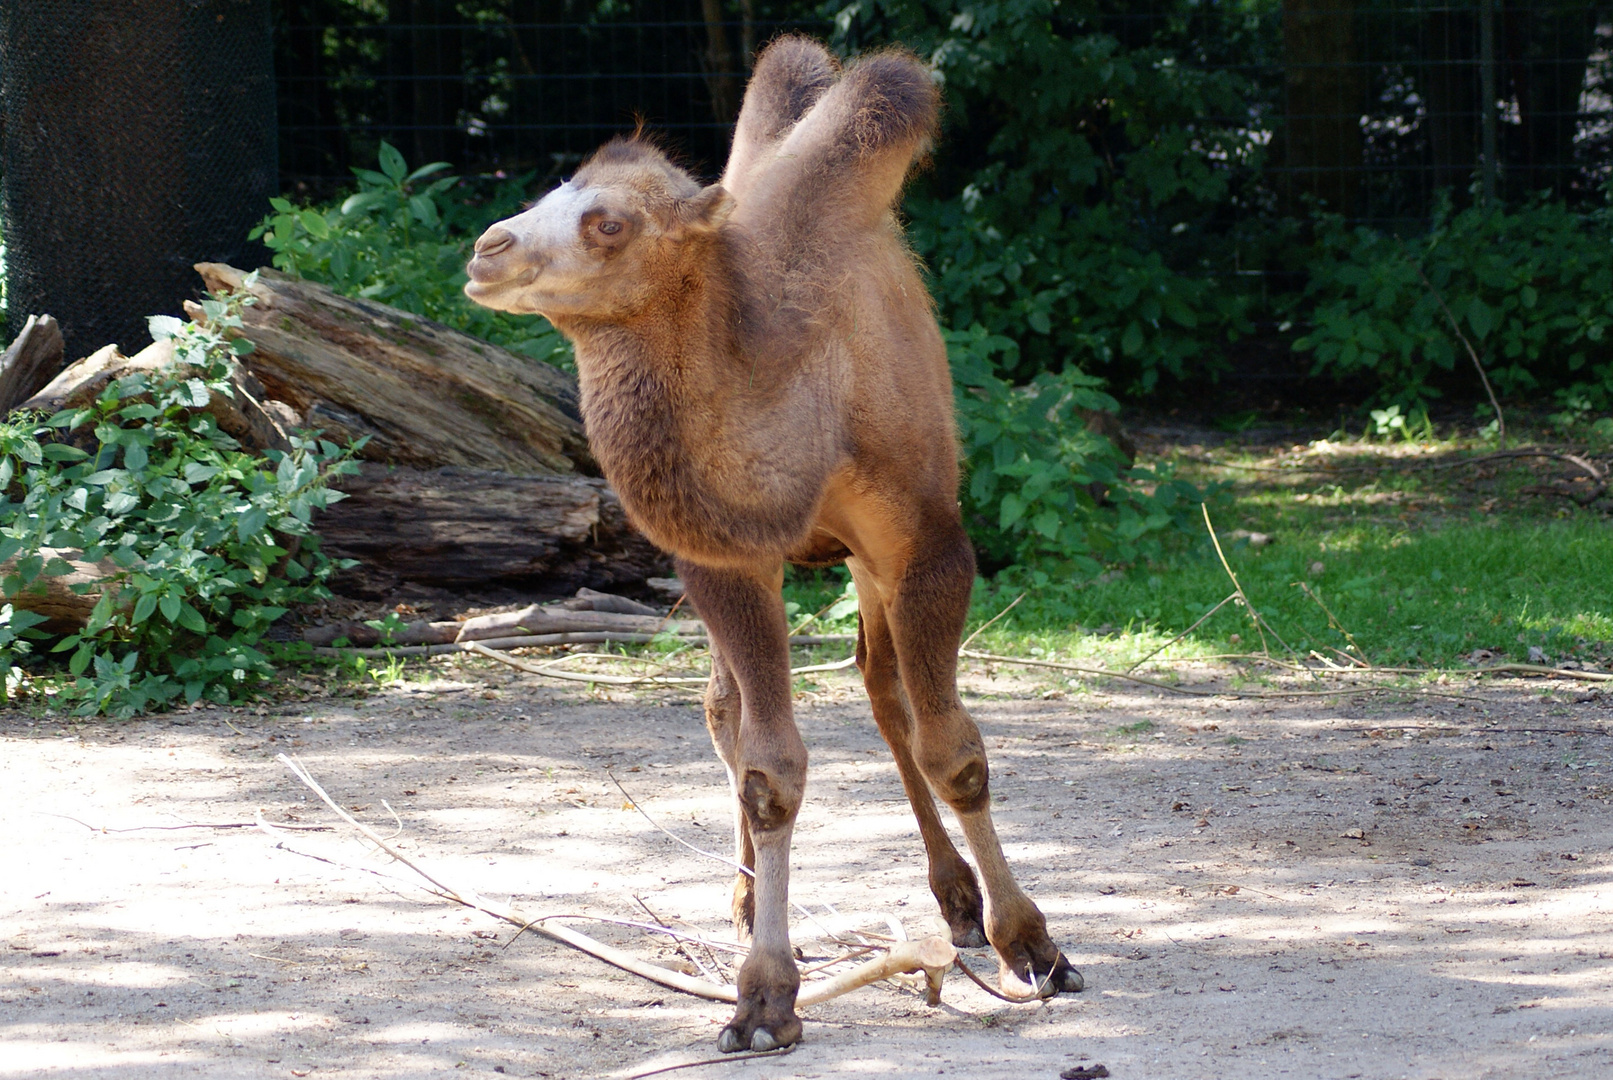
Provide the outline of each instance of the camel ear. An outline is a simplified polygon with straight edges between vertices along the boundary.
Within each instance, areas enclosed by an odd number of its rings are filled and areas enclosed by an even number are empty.
[[[674,212],[675,226],[688,233],[703,233],[713,231],[720,227],[732,212],[735,205],[733,198],[721,184],[711,184],[691,198],[677,202]]]

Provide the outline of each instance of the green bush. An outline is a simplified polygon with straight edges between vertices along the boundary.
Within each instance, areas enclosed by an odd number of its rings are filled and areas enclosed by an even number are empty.
[[[1218,119],[1247,114],[1247,86],[1227,68],[1212,70],[1175,62],[1186,41],[1157,35],[1141,42],[1121,38],[1138,21],[1114,5],[1085,0],[994,0],[960,5],[944,0],[861,0],[834,10],[838,45],[847,52],[899,41],[930,63],[946,94],[945,130],[934,167],[916,177],[907,206],[912,244],[928,264],[943,323],[959,329],[977,324],[1020,343],[1016,369],[1001,373],[1017,383],[1071,367],[1102,376],[1126,395],[1146,395],[1163,381],[1177,381],[1224,366],[1217,344],[1246,331],[1246,301],[1235,286],[1236,242],[1205,247],[1206,226],[1229,205],[1236,181],[1253,170],[1261,153],[1254,132]]]
[[[293,604],[329,596],[323,584],[335,567],[320,551],[310,523],[313,513],[343,496],[326,486],[331,478],[351,470],[351,452],[312,438],[293,438],[293,450],[260,458],[243,451],[203,410],[213,394],[231,395],[232,356],[250,351],[250,342],[225,340],[250,297],[238,294],[204,301],[207,326],[156,316],[152,336],[174,340],[174,360],[161,370],[113,381],[93,404],[45,418],[16,413],[0,424],[0,561],[16,559],[0,582],[0,663],[12,688],[21,681],[20,663],[39,668],[38,644],[67,655],[68,678],[58,688],[81,715],[101,713],[125,717],[183,698],[225,701],[245,696],[275,672],[260,645],[270,626]],[[119,569],[110,578],[75,590],[100,593],[85,629],[53,640],[38,630],[39,618],[18,608],[19,595],[73,569],[62,553],[92,563],[108,560]]]
[[[1104,565],[1160,556],[1166,536],[1196,531],[1194,514],[1207,493],[1162,471],[1130,467],[1107,438],[1089,431],[1082,413],[1114,411],[1115,400],[1099,389],[1102,381],[1073,370],[1038,375],[1028,386],[1014,387],[996,372],[1014,366],[1015,343],[976,324],[968,331],[945,331],[953,371],[959,431],[967,475],[961,503],[975,546],[989,566],[1015,564],[1026,573],[1080,580],[1095,576]]]
[[[272,211],[250,235],[274,251],[273,264],[282,271],[328,285],[344,295],[376,300],[431,319],[516,352],[565,367],[571,364],[570,345],[544,318],[496,312],[471,303],[462,293],[471,246],[487,225],[516,211],[532,175],[507,180],[482,199],[453,198],[472,194],[464,180],[441,174],[450,167],[441,161],[410,171],[400,152],[383,141],[377,170],[353,169],[360,189],[333,206],[298,208],[284,198],[271,199]]]
[[[1585,413],[1613,407],[1613,206],[1582,215],[1558,203],[1539,202],[1515,211],[1470,209],[1455,213],[1443,205],[1428,233],[1407,240],[1364,228],[1348,228],[1339,218],[1325,218],[1305,295],[1295,304],[1295,317],[1309,324],[1293,348],[1313,354],[1313,374],[1355,379],[1370,377],[1381,398],[1414,407],[1440,395],[1453,381],[1477,384],[1471,361],[1450,322],[1453,316],[1482,359],[1499,396],[1536,402],[1551,392],[1565,409]]]

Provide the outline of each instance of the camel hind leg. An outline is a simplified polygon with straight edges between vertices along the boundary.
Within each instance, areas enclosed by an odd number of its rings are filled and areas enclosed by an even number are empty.
[[[985,933],[998,955],[1005,989],[1022,990],[1027,984],[1045,995],[1080,991],[1085,983],[1047,934],[1045,917],[1017,884],[1004,856],[990,812],[989,774],[982,737],[958,697],[956,685],[957,649],[967,612],[974,571],[972,550],[960,524],[954,521],[925,528],[921,547],[906,563],[886,603],[902,681],[914,719],[913,755],[933,791],[955,811],[978,868],[985,890],[984,913]]]
[[[734,800],[734,860],[752,873],[737,870],[732,895],[732,918],[736,933],[741,941],[747,941],[752,935],[755,917],[755,891],[754,886],[755,852],[740,799],[737,765],[742,706],[739,686],[719,647],[713,644],[711,648],[712,672],[704,700],[706,723],[715,750],[725,766]]]
[[[854,559],[847,561],[857,585],[860,607],[857,658],[877,725],[894,758],[905,791],[913,811],[927,855],[929,884],[949,927],[954,946],[977,947],[987,944],[984,932],[982,898],[977,878],[951,841],[939,817],[933,795],[914,758],[911,747],[913,720],[900,683],[899,667],[883,605],[872,577]]]

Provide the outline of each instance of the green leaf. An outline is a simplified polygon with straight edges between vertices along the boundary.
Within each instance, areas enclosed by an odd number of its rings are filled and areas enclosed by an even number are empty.
[[[50,460],[67,463],[83,461],[89,456],[85,451],[73,446],[61,443],[47,443],[40,448],[44,457]]]
[[[1139,324],[1135,320],[1129,324],[1121,338],[1121,351],[1128,356],[1134,356],[1141,352],[1145,343],[1145,337]]]
[[[189,603],[182,603],[178,620],[178,624],[187,629],[199,634],[205,634],[207,630],[207,625],[201,614]]]
[[[1477,337],[1481,340],[1485,339],[1495,327],[1497,320],[1496,312],[1478,297],[1474,297],[1469,306],[1467,317],[1469,324]]]
[[[143,622],[150,617],[157,607],[158,598],[153,593],[145,593],[139,597],[133,610],[132,617],[132,623],[138,624]]]
[[[317,239],[322,240],[328,239],[331,234],[330,229],[323,215],[313,210],[304,210],[298,216],[298,220],[306,231]]]
[[[181,608],[181,601],[177,595],[171,593],[160,596],[159,605],[162,614],[167,621],[171,623],[176,622],[179,616]]]
[[[124,449],[123,462],[126,470],[136,473],[143,472],[147,467],[149,460],[148,453],[144,445],[136,443],[128,446]]]
[[[378,162],[381,170],[392,183],[401,183],[409,171],[402,155],[394,146],[383,140],[380,144]]]

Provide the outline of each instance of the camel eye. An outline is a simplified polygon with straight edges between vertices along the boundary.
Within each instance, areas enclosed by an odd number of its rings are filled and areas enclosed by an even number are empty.
[[[605,220],[598,223],[597,228],[600,233],[607,236],[613,236],[619,234],[623,226],[620,222],[609,220]]]

